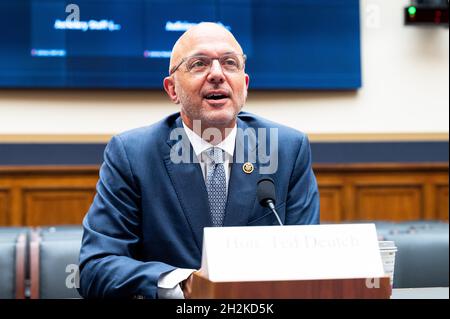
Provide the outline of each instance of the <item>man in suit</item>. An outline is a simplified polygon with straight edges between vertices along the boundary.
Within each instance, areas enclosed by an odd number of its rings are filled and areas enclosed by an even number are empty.
[[[319,224],[319,198],[316,180],[311,168],[310,146],[306,136],[300,132],[241,111],[246,100],[249,77],[245,72],[245,56],[240,46],[231,33],[221,26],[211,23],[202,23],[186,31],[174,46],[170,62],[169,76],[164,79],[164,88],[173,102],[180,105],[180,113],[174,114],[153,125],[124,133],[112,138],[106,148],[95,199],[83,222],[84,233],[80,255],[80,292],[83,297],[111,297],[180,298],[189,297],[192,281],[192,272],[200,268],[203,227],[277,225],[277,220],[270,210],[261,206],[256,197],[257,183],[264,175],[272,178],[276,186],[276,208],[284,224]]]

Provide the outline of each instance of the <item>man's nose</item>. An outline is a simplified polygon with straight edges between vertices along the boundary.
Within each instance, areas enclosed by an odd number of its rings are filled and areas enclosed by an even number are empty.
[[[213,60],[212,62],[210,71],[208,75],[208,81],[214,83],[221,83],[225,81],[225,77],[223,71],[223,70],[218,60]]]

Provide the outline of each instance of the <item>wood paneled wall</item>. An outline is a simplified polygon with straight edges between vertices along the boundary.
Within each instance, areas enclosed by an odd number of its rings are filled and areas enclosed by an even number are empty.
[[[449,220],[448,162],[438,164],[377,164],[315,165],[314,169],[318,180],[321,197],[321,221],[338,222],[348,220],[390,220],[394,221],[428,219]],[[98,166],[87,167],[0,167],[0,226],[29,226],[71,224],[80,224],[94,197],[98,174]]]
[[[439,164],[376,164],[330,165],[319,165],[315,167],[321,196],[321,220],[326,221],[361,220],[382,220],[397,221],[430,219],[448,220],[449,212],[448,173],[448,162]]]
[[[95,194],[95,188],[98,178],[98,167],[0,167],[0,225],[27,226],[70,224],[80,224],[92,201]]]

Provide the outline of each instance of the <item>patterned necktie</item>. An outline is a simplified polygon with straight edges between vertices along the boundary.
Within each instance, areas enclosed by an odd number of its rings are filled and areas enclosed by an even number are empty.
[[[226,180],[225,171],[223,163],[223,150],[219,148],[210,148],[205,152],[212,162],[207,165],[207,170],[206,185],[212,222],[214,227],[218,227],[222,226],[225,212],[227,197]]]

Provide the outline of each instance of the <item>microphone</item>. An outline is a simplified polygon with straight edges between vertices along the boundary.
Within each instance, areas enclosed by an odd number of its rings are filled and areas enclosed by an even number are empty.
[[[280,218],[275,208],[276,195],[275,194],[275,186],[273,180],[270,178],[266,177],[259,180],[257,186],[257,197],[259,202],[261,206],[265,207],[269,207],[274,214],[280,226],[284,226],[283,225]]]

